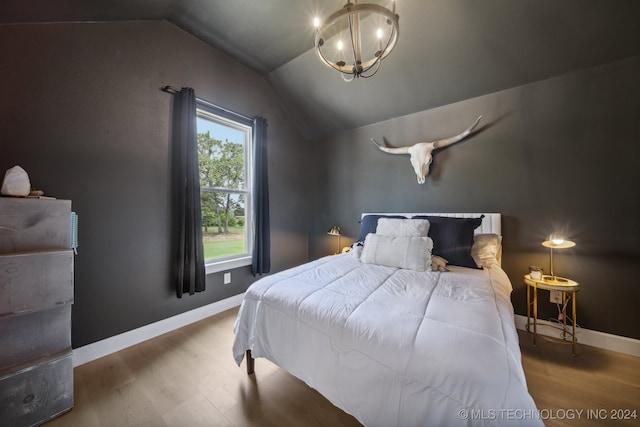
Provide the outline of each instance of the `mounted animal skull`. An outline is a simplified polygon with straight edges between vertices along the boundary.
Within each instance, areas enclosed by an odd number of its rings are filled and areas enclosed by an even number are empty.
[[[422,142],[409,146],[394,148],[384,146],[378,143],[375,139],[371,138],[372,142],[381,150],[387,153],[394,154],[410,154],[410,160],[416,174],[418,183],[423,185],[426,176],[429,172],[429,167],[432,160],[432,151],[445,147],[461,140],[470,134],[475,128],[479,122],[482,116],[479,116],[475,122],[471,126],[461,133],[452,137],[431,142]]]

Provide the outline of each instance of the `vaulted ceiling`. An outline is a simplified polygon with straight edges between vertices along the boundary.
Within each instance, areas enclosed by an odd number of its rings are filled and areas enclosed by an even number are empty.
[[[639,0],[396,0],[396,10],[400,17],[400,34],[397,46],[374,77],[345,83],[338,73],[322,65],[313,52],[312,16],[325,15],[343,6],[345,0],[3,0],[0,4],[0,24],[48,22],[166,20],[228,54],[265,77],[306,137],[314,138],[498,91],[572,71],[640,54],[640,26],[636,25],[640,12]]]

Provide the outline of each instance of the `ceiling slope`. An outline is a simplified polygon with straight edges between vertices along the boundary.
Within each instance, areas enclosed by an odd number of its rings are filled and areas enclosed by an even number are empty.
[[[269,73],[268,80],[296,120],[307,137],[316,138],[342,130],[353,128],[495,92],[584,68],[640,54],[640,27],[635,22],[640,13],[640,1],[569,0],[565,1],[511,0],[399,0],[397,10],[400,15],[400,36],[397,47],[383,63],[379,72],[371,78],[344,83],[338,73],[320,64],[311,50]]]
[[[397,0],[397,12],[400,16],[400,35],[397,47],[383,63],[379,72],[370,79],[359,79],[350,83],[343,82],[338,73],[322,65],[314,55],[311,20],[314,15],[324,16],[343,5],[344,0],[70,0],[5,0],[0,3],[0,24],[59,22],[167,20],[210,45],[224,52],[266,78],[305,136],[310,139],[502,90],[576,70],[640,54],[640,27],[636,22],[640,12],[640,0]]]

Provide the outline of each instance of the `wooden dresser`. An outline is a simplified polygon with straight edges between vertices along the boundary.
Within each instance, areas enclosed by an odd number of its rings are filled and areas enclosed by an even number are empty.
[[[74,295],[73,252],[71,248],[71,201],[0,197],[0,424],[14,427],[39,425],[73,408],[73,365],[71,343],[71,311]]]

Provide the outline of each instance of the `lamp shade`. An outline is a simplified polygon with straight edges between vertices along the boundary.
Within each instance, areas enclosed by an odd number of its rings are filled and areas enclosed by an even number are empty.
[[[327,234],[336,236],[340,236],[341,234],[341,230],[339,226],[335,225],[328,230]]]
[[[542,244],[543,246],[554,249],[562,249],[569,248],[575,246],[575,242],[553,235],[549,237],[549,240],[543,241]]]

